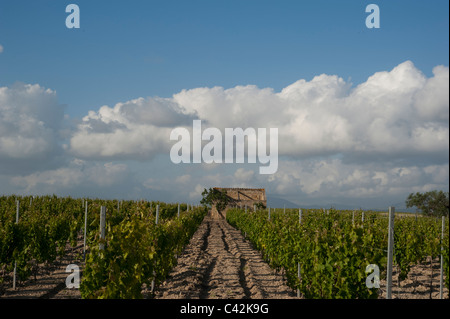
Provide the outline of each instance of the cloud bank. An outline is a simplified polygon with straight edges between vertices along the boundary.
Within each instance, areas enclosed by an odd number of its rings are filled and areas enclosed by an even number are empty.
[[[298,157],[309,156],[328,156],[332,154],[342,154],[348,157],[378,154],[401,157],[426,154],[441,157],[448,149],[449,98],[448,94],[449,74],[448,67],[439,66],[434,68],[432,78],[427,78],[408,60],[390,71],[378,72],[363,83],[354,88],[341,78],[324,74],[314,77],[311,81],[299,80],[277,93],[269,88],[261,89],[252,85],[242,86],[226,89],[219,87],[184,90],[167,99],[151,98],[141,98],[117,104],[113,107],[103,106],[96,112],[89,112],[72,137],[70,143],[70,149],[74,155],[82,157],[109,157],[150,158],[157,153],[166,152],[170,144],[167,137],[175,126],[192,127],[192,118],[200,119],[209,126],[218,128],[279,127],[279,154]]]
[[[55,91],[36,85],[17,83],[10,88],[6,87],[0,87],[0,173],[11,172],[17,173],[46,168],[60,157],[62,151],[61,142],[63,137],[64,107],[58,103]]]
[[[142,97],[89,111],[76,125],[68,127],[64,115],[64,107],[59,104],[55,92],[37,85],[23,84],[0,88],[0,175],[0,181],[4,180],[3,193],[9,190],[35,192],[45,186],[45,190],[78,190],[90,182],[95,185],[115,188],[114,184],[122,182],[128,189],[122,188],[122,193],[145,194],[150,190],[162,194],[176,191],[183,199],[199,199],[202,188],[216,185],[264,187],[274,195],[311,201],[402,196],[411,192],[440,188],[448,190],[449,152],[449,67],[435,66],[432,77],[427,77],[409,60],[388,71],[377,72],[356,87],[336,75],[320,74],[309,81],[301,79],[277,92],[270,88],[259,88],[253,85],[239,86],[227,89],[220,87],[185,89],[169,98]],[[192,119],[201,119],[204,127],[229,128],[278,128],[279,140],[279,169],[275,175],[262,176],[257,173],[258,165],[218,164],[177,167],[170,163],[169,153],[174,141],[169,140],[170,132],[177,127],[192,129]],[[151,176],[153,172],[167,169],[167,178]],[[92,181],[99,171],[107,182]],[[135,161],[148,164],[148,172],[135,165]]]

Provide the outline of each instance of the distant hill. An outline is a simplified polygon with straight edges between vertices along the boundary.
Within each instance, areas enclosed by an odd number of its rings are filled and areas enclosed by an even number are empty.
[[[269,206],[272,208],[284,208],[282,207],[291,208],[298,208],[300,207],[299,204],[283,199],[275,197],[269,196],[267,196],[267,206]]]
[[[295,203],[278,197],[268,196],[267,199],[267,205],[274,208],[294,208],[315,209],[319,209],[323,208],[328,209],[332,207],[339,210],[351,210],[358,209],[380,211],[387,211],[389,206],[383,207],[367,207],[356,204],[352,204],[332,203],[322,204],[304,205]],[[409,212],[413,213],[416,212],[416,208],[406,208],[404,203],[395,203],[390,206],[394,206],[397,212]]]
[[[295,203],[281,198],[269,196],[267,198],[267,202],[268,206],[276,208],[296,208],[313,209],[317,209],[324,208],[328,209],[332,207],[343,210],[350,209],[356,209],[360,208],[360,206],[355,204],[339,204],[333,203],[323,204],[319,204],[307,205]]]

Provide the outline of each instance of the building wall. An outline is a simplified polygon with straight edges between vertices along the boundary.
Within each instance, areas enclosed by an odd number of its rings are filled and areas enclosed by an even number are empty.
[[[233,207],[240,207],[244,208],[246,204],[248,210],[253,210],[253,205],[260,202],[267,206],[267,201],[265,193],[265,189],[236,188],[220,188],[216,187],[215,189],[227,191],[227,195],[231,200],[228,206],[219,214],[214,204],[211,210],[211,216],[214,218],[225,218],[227,210]]]

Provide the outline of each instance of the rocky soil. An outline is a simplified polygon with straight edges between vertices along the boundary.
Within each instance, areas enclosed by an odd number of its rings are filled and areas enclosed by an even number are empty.
[[[285,283],[281,275],[274,272],[263,260],[258,252],[252,248],[239,231],[230,226],[225,220],[217,220],[206,217],[188,246],[178,260],[178,265],[174,268],[169,277],[159,288],[156,294],[155,298],[177,298],[188,299],[192,298],[207,299],[222,299],[226,298],[239,299],[257,298],[262,299],[278,299],[295,298],[296,294]]]

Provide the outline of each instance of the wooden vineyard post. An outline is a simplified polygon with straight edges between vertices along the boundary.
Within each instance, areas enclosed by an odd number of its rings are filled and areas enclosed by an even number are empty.
[[[105,240],[106,236],[106,206],[101,206],[100,217],[100,242],[99,246],[100,250],[104,250],[105,246],[103,242]]]
[[[14,262],[13,280],[13,290],[17,289],[16,288],[16,281],[17,265],[17,261]],[[19,218],[19,212],[20,202],[18,199],[16,202],[16,224],[18,224]]]
[[[155,281],[156,273],[157,272],[153,271],[153,278],[151,284],[151,293],[153,293],[155,285]],[[159,219],[159,205],[157,205],[156,208],[156,217],[155,224],[158,225]],[[189,208],[189,203],[187,207]]]
[[[387,275],[387,279],[386,277],[387,284],[386,291],[387,289],[386,298],[388,299],[392,299],[392,279],[393,259],[394,237],[394,227],[395,211],[395,207],[389,207],[389,213],[388,236],[388,242]]]
[[[269,205],[268,215],[268,219],[270,222],[271,214],[271,209]]]
[[[86,246],[87,228],[87,217],[88,207],[88,203],[89,202],[85,201],[85,211],[84,228],[84,240],[83,257],[84,261],[86,257]],[[83,202],[84,204],[84,201]]]
[[[178,208],[177,215],[178,219],[180,216],[180,204],[178,204]]]
[[[445,216],[442,216],[442,222],[441,241],[441,246],[440,265],[440,291],[439,295],[440,299],[443,299],[443,252],[444,248],[443,245],[445,226]]]
[[[355,225],[355,211],[353,211],[352,214],[352,224],[354,228]]]
[[[302,222],[302,209],[299,209],[299,224],[303,223]]]
[[[301,271],[300,264],[298,261],[298,272],[299,286],[297,290],[297,297],[300,298],[300,289],[301,275]]]
[[[364,216],[365,218],[364,211],[362,211],[361,218],[361,227],[364,228],[364,218],[365,220]]]
[[[156,226],[158,224],[159,220],[159,205],[157,205],[156,208],[156,222],[155,220]]]

